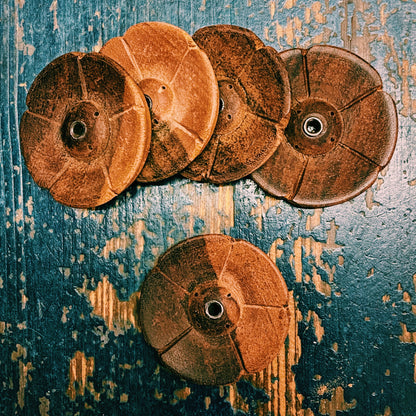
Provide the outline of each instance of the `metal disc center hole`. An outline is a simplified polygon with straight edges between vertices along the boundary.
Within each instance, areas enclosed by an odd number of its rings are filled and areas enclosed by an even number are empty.
[[[323,124],[321,120],[317,117],[313,116],[308,118],[304,121],[303,128],[303,130],[306,135],[310,137],[315,137],[322,133],[323,128]]]
[[[150,110],[152,109],[152,101],[150,97],[151,96],[149,96],[145,94],[144,97],[145,95],[145,99]]]
[[[205,313],[208,318],[215,320],[221,318],[221,317],[224,313],[224,308],[221,302],[220,302],[216,300],[211,300],[205,304]]]
[[[86,125],[83,121],[77,120],[71,124],[70,129],[70,133],[71,137],[75,140],[79,140],[83,139],[86,135],[87,131],[87,127]]]

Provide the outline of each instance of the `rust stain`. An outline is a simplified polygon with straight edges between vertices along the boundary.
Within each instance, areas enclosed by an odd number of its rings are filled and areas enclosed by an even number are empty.
[[[128,402],[128,398],[129,398],[128,394],[124,393],[123,392],[120,396],[120,403],[126,403]]]
[[[352,409],[357,406],[357,402],[355,398],[349,403],[346,402],[344,396],[344,390],[340,385],[334,391],[330,400],[326,399],[321,399],[319,411],[322,415],[336,416],[338,411],[344,412]]]
[[[94,361],[94,357],[86,357],[83,351],[77,351],[76,352],[70,362],[69,375],[69,384],[66,393],[70,400],[74,401],[76,397],[80,395],[84,395],[86,389],[92,393],[96,401],[99,401],[100,394],[94,391],[93,383],[88,380],[89,377],[92,377],[94,369],[95,362]]]
[[[137,327],[136,311],[139,294],[135,292],[128,301],[120,301],[118,298],[117,293],[113,286],[109,281],[107,276],[103,276],[102,281],[98,283],[97,288],[93,291],[85,290],[93,309],[92,313],[97,316],[103,318],[108,329],[117,333],[117,335],[132,327]]]
[[[206,410],[210,410],[209,409],[211,402],[211,398],[210,396],[206,396],[204,400],[205,408]]]

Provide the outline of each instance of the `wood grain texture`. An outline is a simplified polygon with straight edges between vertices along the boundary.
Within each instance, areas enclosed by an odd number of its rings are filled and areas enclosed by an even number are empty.
[[[0,6],[1,35],[0,62],[0,132],[0,413],[24,415],[137,415],[285,415],[307,416],[347,414],[359,416],[392,415],[411,416],[415,414],[416,294],[415,236],[416,232],[416,45],[416,1],[336,0],[233,1],[211,0],[134,1],[58,0],[43,1],[4,0]],[[265,195],[250,178],[219,187],[176,178],[156,186],[133,186],[99,210],[72,209],[59,204],[33,182],[23,162],[19,148],[18,125],[25,108],[26,93],[37,74],[57,56],[71,51],[96,52],[109,38],[122,35],[132,24],[153,19],[174,24],[192,34],[203,25],[234,24],[252,29],[265,43],[278,49],[307,48],[315,44],[329,44],[347,48],[370,62],[380,74],[386,91],[393,96],[399,115],[398,145],[390,163],[367,192],[342,205],[316,210],[299,209]],[[175,243],[201,233],[223,233],[245,239],[269,254],[281,271],[291,293],[291,327],[283,352],[266,371],[230,386],[215,388],[192,385],[163,370],[135,325],[134,306],[136,292],[158,257]]]

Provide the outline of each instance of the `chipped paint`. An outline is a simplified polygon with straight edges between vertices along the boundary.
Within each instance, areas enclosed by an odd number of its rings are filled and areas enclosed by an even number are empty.
[[[25,402],[25,390],[27,386],[27,382],[30,377],[28,373],[34,369],[31,362],[24,362],[27,357],[27,352],[26,348],[19,344],[16,344],[16,351],[12,351],[11,357],[12,361],[18,362],[19,376],[19,389],[17,393],[17,403],[21,410],[24,408]]]
[[[344,398],[344,389],[340,386],[335,389],[330,400],[326,399],[322,399],[321,401],[319,410],[322,415],[337,416],[337,412],[340,411],[345,412],[355,408],[357,404],[357,400],[353,399],[350,403],[346,402]]]
[[[132,243],[131,239],[124,233],[121,233],[120,236],[109,239],[106,243],[100,254],[102,256],[106,259],[110,258],[110,253],[114,253],[118,250],[120,250],[125,251]]]
[[[95,362],[94,357],[86,357],[83,351],[76,351],[73,357],[70,361],[69,374],[69,384],[66,393],[70,400],[74,401],[77,396],[83,396],[88,389],[93,394],[97,401],[99,398],[99,394],[94,391],[93,383],[89,380],[93,375]]]
[[[399,336],[399,340],[403,343],[416,343],[416,332],[410,332],[407,330],[407,326],[405,323],[401,322],[400,324],[402,331],[402,335]]]
[[[39,410],[40,416],[49,416],[50,404],[50,403],[49,399],[45,397],[38,398],[40,403],[39,406]]]
[[[53,0],[48,11],[53,12],[53,31],[59,30],[58,20],[57,18],[58,4],[58,0]]]
[[[97,288],[95,290],[91,291],[84,289],[93,308],[92,314],[103,318],[107,327],[110,331],[114,331],[117,335],[132,327],[136,327],[137,323],[136,314],[135,316],[139,294],[135,292],[128,301],[120,301],[118,298],[117,293],[113,286],[109,281],[107,276],[103,276],[101,281],[97,284]]]
[[[184,387],[183,389],[179,389],[174,391],[174,394],[177,399],[182,400],[186,400],[189,396],[191,393],[191,389],[188,387]]]
[[[332,219],[330,224],[330,228],[327,232],[327,239],[326,243],[319,242],[310,237],[305,238],[301,237],[297,238],[294,243],[294,254],[291,256],[290,261],[295,271],[296,282],[308,282],[312,280],[318,292],[323,294],[328,297],[331,295],[331,287],[330,282],[334,280],[335,266],[331,266],[327,263],[322,261],[321,256],[324,251],[332,251],[341,248],[342,246],[336,243],[336,231],[338,227]],[[306,258],[310,256],[314,257],[314,264],[312,267],[313,274],[310,276],[303,272],[303,258]],[[324,268],[329,277],[329,282],[323,281],[321,276],[318,272],[318,267]]]

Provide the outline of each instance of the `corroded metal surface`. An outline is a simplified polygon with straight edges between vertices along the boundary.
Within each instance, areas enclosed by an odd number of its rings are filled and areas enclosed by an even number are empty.
[[[115,414],[239,416],[243,415],[350,416],[386,415],[405,416],[415,415],[416,293],[415,241],[416,229],[416,75],[414,1],[311,0],[301,1],[186,1],[62,0],[45,2],[5,0],[0,7],[1,54],[0,175],[0,413],[50,416]],[[122,35],[131,25],[148,20],[162,20],[179,26],[191,34],[205,25],[234,24],[251,29],[267,45],[282,50],[325,44],[343,47],[358,54],[376,69],[397,106],[399,126],[398,142],[391,161],[368,190],[348,202],[321,209],[297,208],[262,191],[250,178],[238,181],[232,185],[218,186],[176,178],[155,186],[133,186],[105,206],[95,210],[72,209],[55,202],[48,192],[34,183],[21,157],[17,125],[25,109],[27,90],[44,67],[56,57],[71,51],[98,51],[109,38]],[[265,370],[226,387],[197,386],[165,371],[137,328],[137,291],[161,254],[185,238],[208,233],[221,233],[246,240],[263,250],[279,268],[289,288],[290,331],[282,351]]]
[[[28,93],[26,102],[28,109],[23,115],[20,124],[20,136],[22,152],[28,169],[37,184],[48,189],[56,200],[66,205],[81,208],[93,208],[109,201],[128,187],[134,180],[143,167],[149,151],[151,132],[151,122],[144,95],[136,84],[124,70],[112,61],[98,54],[69,53],[58,58],[46,66],[34,81]]]
[[[254,180],[267,191],[276,196],[306,207],[322,207],[345,202],[361,193],[375,182],[379,173],[387,164],[391,158],[395,147],[398,132],[396,108],[392,99],[387,93],[382,91],[382,81],[377,71],[362,59],[349,51],[331,46],[314,46],[308,50],[296,49],[285,51],[280,55],[285,63],[290,79],[293,104],[289,123],[285,131],[285,137],[271,158],[252,175]]]
[[[145,337],[151,346],[156,349],[162,362],[169,368],[181,376],[199,384],[212,385],[223,385],[235,382],[244,374],[261,371],[275,358],[282,347],[288,333],[289,317],[287,288],[283,278],[276,266],[262,251],[244,240],[235,240],[228,236],[211,234],[188,239],[169,249],[158,261],[155,267],[146,278],[141,292],[140,305],[140,323]]]
[[[184,169],[202,150],[207,144],[213,132],[218,115],[219,97],[218,87],[212,67],[206,56],[187,33],[178,27],[162,22],[145,22],[130,27],[123,36],[111,39],[104,45],[100,52],[120,63],[137,82],[147,97],[152,117],[152,138],[149,156],[142,171],[138,177],[139,182],[153,182],[165,179]]]
[[[201,180],[220,184],[234,181],[248,175],[264,163],[272,154],[280,143],[289,118],[290,106],[290,97],[289,80],[285,67],[276,50],[266,46],[251,30],[229,25],[215,25],[199,29],[193,36],[194,40],[207,54],[214,68],[220,91],[220,112],[213,136],[204,151],[182,173],[185,177],[195,180]]]

